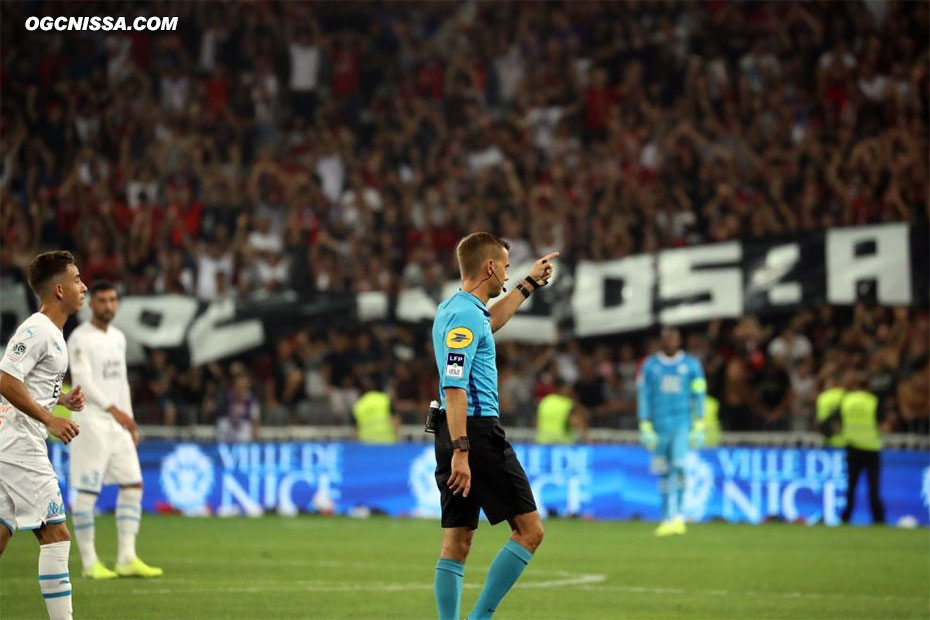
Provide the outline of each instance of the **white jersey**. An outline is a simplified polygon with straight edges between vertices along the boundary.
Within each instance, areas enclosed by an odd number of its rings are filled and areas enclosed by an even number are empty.
[[[57,403],[68,367],[68,350],[61,330],[43,313],[35,313],[22,323],[10,340],[0,364],[0,370],[23,382],[30,396],[41,406],[50,412]],[[0,395],[0,461],[15,461],[24,455],[47,454],[46,444],[47,430],[43,424],[15,408]]]
[[[81,385],[86,397],[85,413],[111,417],[107,409],[114,405],[132,417],[133,414],[126,362],[126,339],[122,331],[110,324],[105,332],[88,321],[83,323],[72,332],[68,340],[68,347],[70,354],[72,385]]]

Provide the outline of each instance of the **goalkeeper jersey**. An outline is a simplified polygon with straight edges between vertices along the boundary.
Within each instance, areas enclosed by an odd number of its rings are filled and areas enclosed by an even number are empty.
[[[638,394],[638,416],[641,421],[650,421],[658,433],[674,431],[690,428],[693,418],[703,417],[706,392],[706,381],[700,362],[694,357],[680,351],[673,356],[668,356],[661,352],[651,355],[644,360],[637,378]]]

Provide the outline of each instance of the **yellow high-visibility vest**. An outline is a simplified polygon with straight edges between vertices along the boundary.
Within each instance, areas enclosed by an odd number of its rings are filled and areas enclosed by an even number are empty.
[[[391,413],[389,396],[385,393],[377,391],[368,391],[360,397],[353,407],[353,414],[357,425],[359,441],[373,443],[395,443],[397,439]]]
[[[835,412],[839,411],[841,403],[846,392],[843,388],[837,387],[826,390],[819,394],[815,402],[816,414],[816,419],[819,424],[827,419]],[[844,447],[845,443],[841,432],[825,439],[825,445],[832,447]]]
[[[550,394],[540,401],[537,412],[537,431],[536,442],[542,444],[563,444],[572,443],[573,439],[569,424],[569,419],[574,407],[572,398],[556,394]]]
[[[854,391],[846,394],[843,399],[840,406],[840,413],[842,421],[842,434],[847,446],[862,450],[875,451],[881,451],[882,443],[879,432],[878,417],[878,399],[875,395],[865,391]]]

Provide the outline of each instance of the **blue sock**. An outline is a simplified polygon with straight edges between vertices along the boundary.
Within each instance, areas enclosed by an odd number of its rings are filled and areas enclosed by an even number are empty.
[[[675,503],[674,516],[683,516],[685,486],[684,482],[685,478],[685,474],[683,470],[677,469],[673,471],[672,477],[675,481],[674,487],[675,491]]]
[[[459,620],[460,606],[464,572],[464,563],[455,560],[442,558],[437,561],[435,572],[435,595],[439,620]]]
[[[468,616],[468,620],[486,620],[490,619],[500,602],[520,576],[532,557],[532,553],[513,540],[509,540],[498,554],[490,567],[485,585],[472,611]]]
[[[661,477],[659,484],[662,507],[662,517],[664,521],[669,520],[672,516],[673,509],[672,506],[672,493],[670,476],[667,474]]]

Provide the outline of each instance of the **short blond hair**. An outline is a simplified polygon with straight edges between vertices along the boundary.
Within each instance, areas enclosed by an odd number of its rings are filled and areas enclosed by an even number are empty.
[[[456,253],[461,275],[463,279],[474,275],[478,272],[485,261],[496,258],[496,254],[502,250],[509,250],[509,243],[503,239],[486,232],[474,232],[461,239],[457,245]]]

